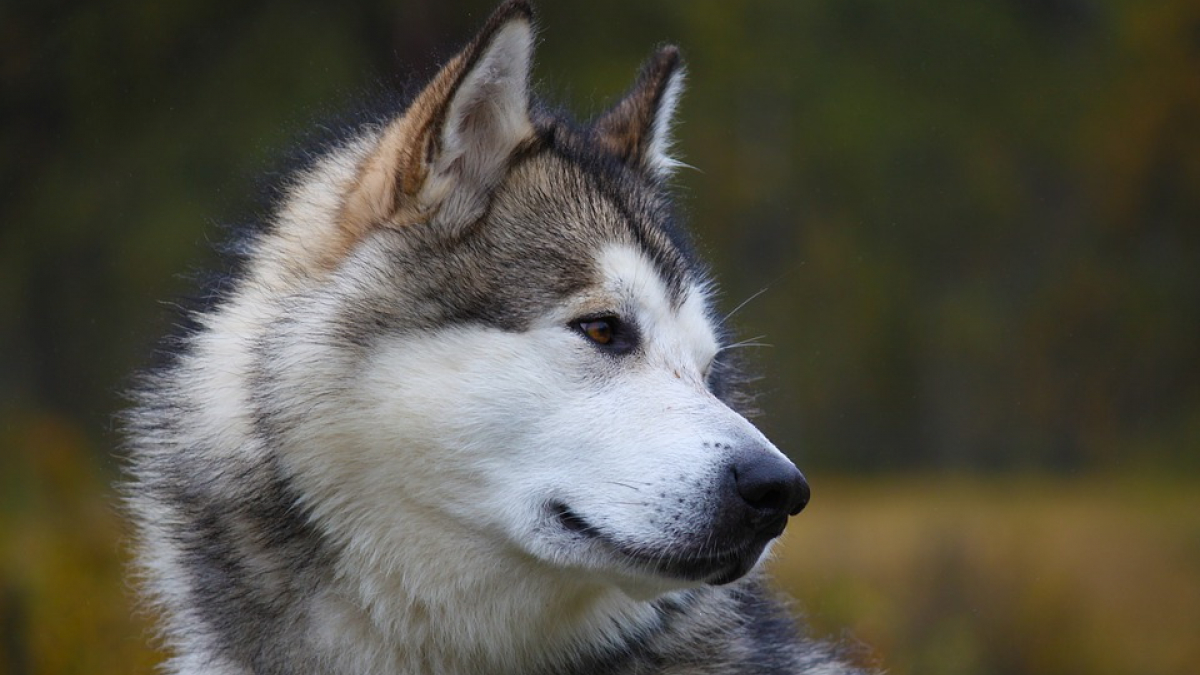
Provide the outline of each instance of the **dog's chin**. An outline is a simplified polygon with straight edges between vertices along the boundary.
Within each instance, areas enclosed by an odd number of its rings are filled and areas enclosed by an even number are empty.
[[[671,545],[648,545],[628,542],[613,534],[593,526],[584,518],[563,504],[555,504],[550,507],[560,527],[573,537],[584,539],[599,547],[622,567],[638,576],[648,576],[656,579],[686,585],[725,585],[742,578],[752,570],[769,544],[782,532],[782,526],[775,531],[728,541],[721,545],[708,540],[703,550]]]
[[[692,555],[674,550],[665,551],[638,561],[636,557],[626,553],[627,557],[639,562],[655,574],[682,581],[712,585],[725,585],[741,579],[754,568],[770,540],[737,547],[714,555]]]

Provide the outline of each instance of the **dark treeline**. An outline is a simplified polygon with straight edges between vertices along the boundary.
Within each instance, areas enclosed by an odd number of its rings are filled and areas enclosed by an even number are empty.
[[[744,350],[763,375],[764,428],[809,466],[864,470],[941,467],[1071,470],[1139,465],[1197,466],[1200,434],[1200,5],[1186,0],[1158,2],[1075,0],[969,3],[922,0],[566,2],[542,1],[539,91],[586,118],[627,86],[641,58],[662,40],[681,44],[691,72],[677,136],[684,160],[699,169],[679,175],[680,199],[723,283],[725,312],[764,290],[734,316],[743,336],[772,347]],[[148,361],[154,340],[174,318],[161,301],[186,295],[195,283],[180,273],[214,264],[213,247],[234,227],[254,221],[270,185],[313,128],[421,78],[485,16],[492,2],[373,0],[354,3],[113,0],[89,3],[12,1],[0,9],[0,352],[0,422],[8,427],[33,414],[85,431],[103,448],[125,374]]]

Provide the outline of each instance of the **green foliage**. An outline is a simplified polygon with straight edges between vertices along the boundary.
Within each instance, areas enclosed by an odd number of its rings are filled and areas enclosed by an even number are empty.
[[[764,333],[775,349],[757,355],[770,389],[765,426],[811,464],[879,470],[913,466],[1078,468],[1143,462],[1195,467],[1200,404],[1200,353],[1200,229],[1200,96],[1194,76],[1200,64],[1194,40],[1200,16],[1192,3],[1068,2],[1039,3],[843,2],[670,3],[543,3],[542,90],[586,117],[627,86],[639,60],[664,37],[683,44],[692,75],[679,136],[686,161],[700,169],[679,177],[683,199],[727,289],[727,308],[767,287],[737,318],[748,334]],[[4,128],[0,248],[0,348],[22,357],[0,369],[0,405],[24,400],[98,424],[117,404],[113,384],[141,362],[170,317],[155,301],[187,293],[193,284],[176,276],[193,265],[211,265],[211,244],[228,236],[219,226],[256,220],[264,180],[313,124],[329,119],[354,96],[419,82],[490,7],[484,0],[457,5],[368,2],[341,8],[315,3],[178,2],[164,7],[114,0],[69,8],[25,3],[3,9]]]

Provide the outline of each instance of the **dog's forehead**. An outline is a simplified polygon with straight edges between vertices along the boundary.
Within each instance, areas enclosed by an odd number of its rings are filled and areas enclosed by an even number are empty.
[[[490,218],[496,245],[506,237],[527,257],[522,262],[531,275],[551,273],[560,277],[558,285],[547,280],[545,285],[571,289],[571,295],[586,299],[586,305],[575,306],[573,312],[616,312],[630,315],[654,335],[677,335],[676,346],[696,355],[711,355],[718,341],[709,308],[709,281],[696,265],[688,247],[672,229],[672,214],[661,185],[645,182],[617,167],[590,157],[545,151],[516,165],[499,193]],[[566,309],[559,303],[550,307],[550,314]],[[547,258],[562,266],[545,265]]]
[[[648,183],[620,167],[596,158],[574,156],[548,149],[536,154],[515,165],[496,197],[491,215],[491,235],[497,243],[523,249],[530,258],[548,255],[566,265],[573,265],[577,274],[586,276],[589,284],[601,281],[597,265],[603,251],[615,244],[638,250],[651,264],[664,285],[673,306],[678,307],[697,274],[687,244],[676,231],[670,206],[660,186]]]
[[[615,166],[591,165],[546,149],[518,159],[495,190],[487,215],[460,238],[448,240],[431,231],[429,237],[409,239],[404,232],[383,239],[386,254],[376,260],[382,268],[348,287],[365,290],[372,298],[351,303],[341,324],[354,327],[382,323],[401,331],[463,323],[479,323],[519,332],[564,310],[572,298],[606,287],[609,278],[603,264],[604,252],[614,246],[634,250],[661,289],[666,304],[673,313],[683,308],[692,288],[703,282],[686,245],[669,232],[671,209],[659,187],[639,180]],[[380,277],[388,281],[382,288],[375,286]],[[382,312],[383,319],[363,315]]]

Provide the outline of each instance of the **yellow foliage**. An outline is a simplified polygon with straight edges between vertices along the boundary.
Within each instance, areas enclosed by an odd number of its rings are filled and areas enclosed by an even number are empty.
[[[813,505],[790,526],[773,567],[777,581],[807,608],[819,632],[835,633],[845,628],[868,645],[893,675],[999,673],[1190,675],[1200,661],[1200,644],[1194,630],[1200,623],[1200,494],[1193,485],[1168,481],[1100,479],[906,477],[870,480],[825,480],[817,476]]]
[[[0,634],[0,672],[12,675],[83,673],[101,675],[108,673],[150,673],[161,657],[150,649],[146,620],[133,611],[132,595],[124,581],[123,529],[117,500],[110,486],[114,477],[97,464],[97,453],[68,419],[49,416],[32,416],[4,426],[6,432],[0,438],[0,487],[5,495],[0,501]]]

